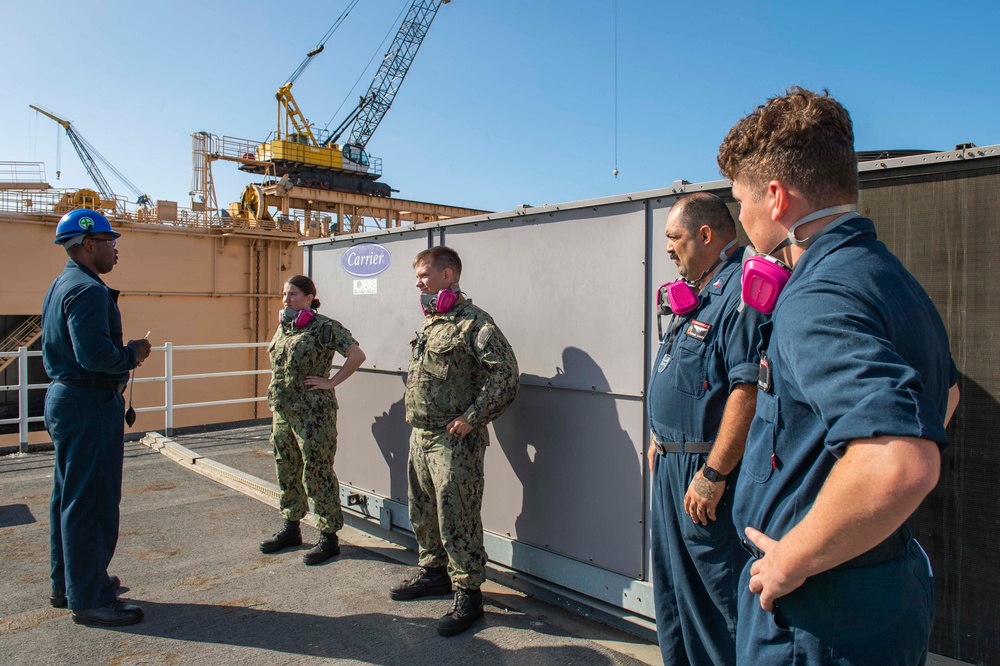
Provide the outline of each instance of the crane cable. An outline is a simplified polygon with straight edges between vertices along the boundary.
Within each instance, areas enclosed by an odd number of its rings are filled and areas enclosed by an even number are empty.
[[[292,84],[300,76],[311,61],[313,57],[323,51],[326,43],[360,0],[350,0],[349,5],[336,20],[317,45],[307,53],[306,57],[299,65],[289,78],[287,83]]]
[[[616,179],[619,175],[618,164],[618,0],[615,0],[614,7],[614,106],[614,166],[613,175]]]
[[[37,152],[38,134],[39,125],[38,120],[39,113],[36,109],[33,113],[29,110],[29,155],[33,160]],[[56,172],[56,178],[58,181],[61,177],[61,133],[57,127],[56,134],[57,143]],[[31,121],[33,117],[35,120],[34,132],[31,131]]]
[[[375,50],[371,58],[359,75],[352,87],[345,96],[343,100],[324,127],[324,132],[328,132],[330,126],[338,116],[344,105],[350,99],[362,78],[371,67],[372,63],[379,54],[384,54],[383,47],[388,37],[396,30],[396,25],[411,4],[411,0],[405,0],[404,4],[396,18],[391,25],[379,45]]]

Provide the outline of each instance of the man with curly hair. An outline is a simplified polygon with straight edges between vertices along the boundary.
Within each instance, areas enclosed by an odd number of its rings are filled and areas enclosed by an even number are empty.
[[[761,328],[761,367],[755,416],[748,435],[741,475],[734,500],[734,521],[753,557],[741,573],[736,657],[741,664],[815,663],[924,664],[934,613],[931,563],[904,523],[939,480],[941,451],[947,444],[945,428],[958,403],[957,373],[942,320],[924,289],[876,237],[874,222],[857,215],[858,179],[852,122],[847,110],[832,97],[795,87],[754,110],[731,129],[717,155],[722,174],[733,181],[733,195],[741,205],[740,220],[759,255],[744,262],[744,301],[773,315]]]

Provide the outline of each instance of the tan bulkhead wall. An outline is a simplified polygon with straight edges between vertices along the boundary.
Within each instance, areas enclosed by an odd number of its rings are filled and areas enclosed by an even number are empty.
[[[265,342],[273,335],[281,305],[281,290],[286,278],[302,272],[303,256],[296,234],[275,231],[192,229],[154,224],[111,222],[120,233],[118,265],[103,279],[112,288],[119,289],[125,339],[142,337],[149,331],[154,351],[137,373],[137,377],[165,376],[164,352],[155,350],[168,341],[176,345]],[[53,241],[57,218],[0,213],[0,238],[4,239],[0,264],[0,315],[40,315],[44,294],[69,257]],[[268,374],[245,377],[184,380],[174,383],[174,404],[179,404],[267,395]],[[174,375],[270,368],[266,349],[174,352]],[[173,427],[270,417],[266,402],[175,410]],[[164,382],[135,384],[133,401],[135,408],[165,405]],[[140,413],[135,424],[127,433],[164,430],[164,412]],[[0,436],[0,446],[17,445],[17,434]],[[31,432],[30,443],[50,441],[45,432]],[[16,371],[7,373],[10,383],[16,383]],[[30,377],[30,383],[42,383],[43,377]]]

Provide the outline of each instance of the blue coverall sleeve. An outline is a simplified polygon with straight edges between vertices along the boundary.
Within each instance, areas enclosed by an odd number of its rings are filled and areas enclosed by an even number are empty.
[[[923,438],[947,446],[941,405],[931,396],[920,373],[902,357],[891,340],[876,307],[863,296],[843,287],[818,280],[810,283],[797,295],[795,316],[782,318],[781,357],[789,366],[803,395],[795,398],[807,402],[823,422],[827,431],[825,446],[839,457],[851,440],[891,436]]]
[[[135,351],[127,346],[116,344],[110,329],[110,315],[109,308],[115,307],[106,290],[99,285],[82,287],[64,301],[65,314],[75,356],[80,365],[91,372],[109,374],[123,374],[137,366]]]
[[[761,338],[759,330],[760,324],[767,320],[767,316],[748,306],[740,310],[735,307],[727,317],[725,327],[725,355],[730,391],[739,383],[757,383],[760,359],[758,350]]]

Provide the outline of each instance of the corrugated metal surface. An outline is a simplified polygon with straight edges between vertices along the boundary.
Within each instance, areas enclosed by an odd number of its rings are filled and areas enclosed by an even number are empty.
[[[875,220],[880,237],[925,287],[945,320],[960,378],[961,402],[948,434],[952,443],[943,456],[941,481],[910,522],[915,534],[930,556],[935,571],[937,612],[931,646],[933,652],[977,664],[1000,663],[1000,561],[1000,493],[997,481],[1000,470],[1000,227],[1000,159],[989,158],[949,166],[945,164],[862,174],[861,210]]]

